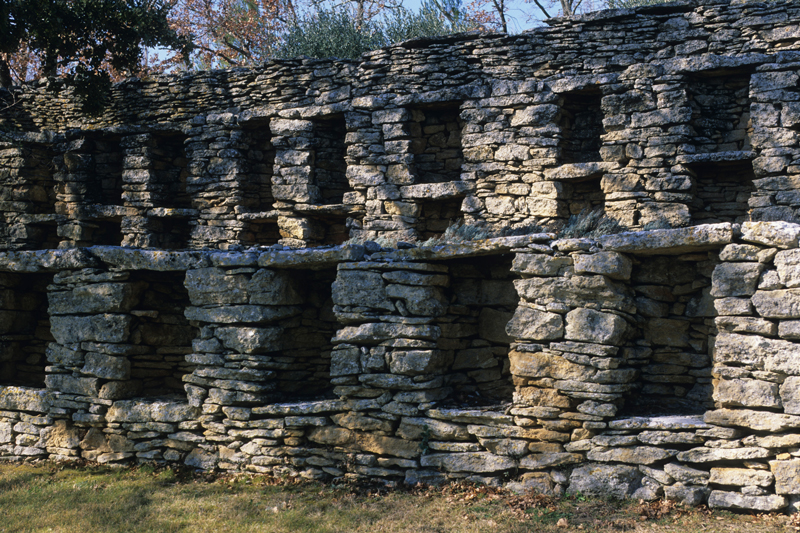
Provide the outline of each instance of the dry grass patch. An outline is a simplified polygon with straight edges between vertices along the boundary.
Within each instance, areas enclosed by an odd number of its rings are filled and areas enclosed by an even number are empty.
[[[93,532],[298,532],[399,533],[490,532],[507,533],[528,532],[547,533],[581,531],[605,533],[616,532],[721,532],[758,533],[800,530],[800,521],[783,515],[738,515],[699,509],[686,509],[669,502],[644,503],[593,500],[577,495],[555,498],[534,494],[514,495],[499,489],[462,483],[436,488],[389,489],[373,484],[318,484],[256,476],[219,476],[148,466],[126,469],[91,466],[67,466],[44,463],[36,465],[0,463],[0,508],[3,514],[0,531],[80,533]]]

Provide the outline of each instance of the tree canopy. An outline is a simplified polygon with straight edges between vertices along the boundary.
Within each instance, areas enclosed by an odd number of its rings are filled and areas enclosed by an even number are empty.
[[[22,68],[30,69],[32,63],[45,75],[61,75],[73,86],[89,107],[102,103],[102,98],[111,82],[112,74],[122,75],[136,72],[140,66],[144,48],[158,46],[186,50],[187,42],[170,26],[168,15],[171,5],[165,0],[0,0],[0,83],[7,88],[13,81],[12,70]],[[27,78],[28,73],[17,71],[15,77],[22,80]],[[13,54],[24,50],[23,62]]]

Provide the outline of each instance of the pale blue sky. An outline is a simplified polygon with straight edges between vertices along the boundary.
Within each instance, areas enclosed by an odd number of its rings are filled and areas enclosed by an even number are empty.
[[[539,25],[544,16],[540,9],[532,2],[528,3],[521,0],[507,0],[507,4],[511,7],[506,15],[510,33],[518,33]],[[418,10],[420,5],[420,0],[403,0],[403,5],[408,9],[414,11]],[[554,7],[555,8],[547,10],[552,16],[557,16],[558,9]],[[471,0],[462,0],[463,5],[468,5]],[[527,21],[532,14],[536,20]],[[542,3],[547,7],[547,2]]]

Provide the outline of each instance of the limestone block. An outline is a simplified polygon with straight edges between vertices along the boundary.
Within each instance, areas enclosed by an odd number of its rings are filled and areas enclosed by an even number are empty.
[[[712,274],[712,284],[711,295],[715,297],[726,297],[749,296],[755,293],[759,277],[764,267],[761,263],[742,262],[740,263],[721,263],[714,270]]]
[[[584,461],[583,455],[576,453],[544,453],[525,456],[522,458],[519,465],[521,469],[536,470],[557,467],[562,467],[567,465],[576,464]]]
[[[573,363],[560,356],[550,354],[543,352],[523,352],[511,350],[509,354],[512,375],[519,376],[537,378],[549,377],[554,379],[565,380],[590,381],[597,371],[595,368]]]
[[[434,286],[447,287],[450,283],[450,279],[448,275],[444,274],[426,274],[402,270],[400,271],[392,271],[383,273],[382,277],[390,283],[397,283],[405,285],[418,286]]]
[[[570,278],[552,277],[515,280],[514,284],[520,297],[529,302],[540,300],[550,303],[559,303],[574,307],[582,307],[589,303],[597,304],[603,308],[618,310],[631,313],[635,312],[632,291],[624,285],[601,275],[577,275]]]
[[[664,471],[677,481],[689,485],[706,485],[710,476],[709,472],[688,467],[678,463],[669,463],[664,466]]]
[[[426,455],[420,458],[420,462],[421,466],[439,468],[449,472],[459,472],[484,473],[497,472],[514,468],[517,466],[517,462],[510,457],[497,455],[487,452],[469,452],[467,453],[442,453]]]
[[[395,350],[387,354],[388,363],[390,371],[394,374],[407,375],[425,375],[441,370],[444,363],[444,355],[442,351],[438,350]]]
[[[777,252],[774,261],[781,282],[788,288],[795,288],[800,287],[800,249],[795,249]]]
[[[628,258],[621,254],[614,252],[599,252],[592,254],[573,254],[574,266],[575,273],[603,274],[613,279],[622,280],[626,280],[630,279],[632,267],[632,262]]]
[[[789,340],[800,340],[800,320],[784,320],[779,323],[777,332],[779,337]]]
[[[7,385],[0,388],[0,409],[11,411],[23,411],[43,413],[48,412],[53,402],[53,395],[50,391]]]
[[[709,497],[708,504],[710,508],[739,509],[765,511],[776,511],[782,509],[788,505],[788,501],[785,497],[777,495],[757,496],[747,496],[740,493],[721,491],[712,491]]]
[[[505,489],[520,494],[534,492],[540,494],[555,495],[554,491],[556,486],[550,474],[546,472],[528,472],[519,477],[519,481],[510,482],[505,485]]]
[[[800,377],[792,376],[787,378],[780,386],[780,396],[785,413],[800,415]]]
[[[382,455],[387,455],[411,459],[419,457],[422,453],[418,442],[384,436],[376,435],[365,433],[356,433],[355,438],[357,447],[364,451]]]
[[[511,119],[511,127],[526,126],[543,126],[554,122],[559,110],[558,106],[551,104],[532,105],[531,106],[515,111]]]
[[[758,246],[742,244],[729,244],[721,250],[719,257],[721,261],[729,262],[752,261],[759,262],[759,253],[762,249]]]
[[[769,462],[772,473],[775,479],[775,492],[778,494],[800,494],[800,460],[796,459],[790,460],[778,460]]]
[[[797,344],[788,341],[751,335],[744,335],[722,331],[716,337],[714,352],[714,360],[718,363],[732,363],[750,365],[755,368],[792,375],[800,375],[800,363],[795,355],[797,351]]]
[[[215,467],[219,459],[217,455],[208,452],[200,448],[195,448],[188,454],[184,460],[184,464],[191,467],[203,470],[213,470]]]
[[[341,306],[357,306],[368,307],[390,311],[395,311],[395,306],[388,298],[382,276],[378,273],[360,270],[356,271],[340,270],[335,281],[332,286],[332,295],[334,303]]]
[[[687,486],[680,482],[670,486],[664,487],[665,498],[669,500],[676,501],[688,506],[697,506],[707,501],[710,491],[707,487]]]
[[[107,422],[134,423],[161,422],[168,423],[175,423],[195,419],[199,414],[200,410],[187,404],[156,400],[152,401],[146,400],[125,400],[115,402],[107,411],[106,418]]]
[[[246,285],[246,291],[249,296],[249,303],[264,305],[296,305],[304,303],[303,292],[289,272],[266,269],[259,269],[252,277]]]
[[[297,306],[268,306],[246,305],[231,306],[211,308],[187,307],[184,311],[184,316],[189,320],[203,322],[224,324],[239,323],[268,323],[297,315],[302,312],[302,308]]]
[[[778,333],[778,326],[773,322],[763,319],[752,317],[741,317],[723,316],[715,318],[715,324],[719,330],[736,333],[754,333],[759,335],[774,336]]]
[[[627,332],[627,322],[617,314],[599,312],[589,309],[579,308],[571,311],[566,315],[565,339],[569,340],[614,345],[619,344]]]
[[[704,463],[724,461],[740,461],[765,458],[771,455],[769,451],[763,448],[755,447],[731,448],[714,448],[700,447],[678,453],[677,458],[679,461],[687,463]]]
[[[336,344],[346,342],[346,343],[376,345],[386,340],[402,338],[435,341],[442,335],[441,327],[430,325],[414,325],[395,323],[368,323],[357,326],[348,326],[338,330],[332,342]]]
[[[389,421],[379,419],[352,412],[331,415],[332,420],[339,426],[344,427],[351,430],[387,432],[392,431],[394,425]]]
[[[124,381],[108,381],[101,386],[98,396],[99,398],[109,400],[116,400],[134,397],[139,394],[143,386],[142,382],[137,380],[128,380]],[[204,388],[202,392],[206,392]]]
[[[586,456],[587,460],[601,462],[616,462],[640,465],[649,465],[673,457],[677,452],[656,447],[644,446],[633,446],[629,447],[607,448],[593,448],[589,450]]]
[[[85,357],[85,363],[80,372],[100,378],[115,380],[126,380],[130,378],[131,364],[127,357],[120,357],[107,355],[98,353],[88,352]]]
[[[43,429],[40,434],[41,439],[45,446],[48,447],[71,449],[77,448],[81,440],[80,431],[76,428],[70,426],[66,420],[56,420],[52,425]]]
[[[214,333],[216,337],[220,340],[225,347],[238,353],[243,353],[247,354],[272,352],[281,350],[281,339],[283,332],[283,328],[279,327],[262,328],[246,327],[217,327]]]
[[[564,272],[564,270],[573,264],[573,257],[567,256],[555,257],[543,254],[537,254],[517,253],[514,258],[511,270],[514,272],[536,276],[557,276]]]
[[[798,247],[800,235],[800,224],[795,224],[787,222],[751,222],[747,221],[742,224],[742,239],[746,241],[784,249]]]
[[[749,315],[753,313],[753,307],[750,298],[720,298],[714,300],[714,307],[717,313],[721,316],[725,315],[732,316]]]
[[[202,268],[187,271],[184,283],[192,304],[197,306],[208,305],[243,304],[248,303],[248,287],[249,281],[247,276],[241,274],[233,275],[227,275],[225,270],[221,268]]]
[[[781,407],[781,400],[778,393],[778,384],[764,381],[748,379],[732,379],[730,380],[720,380],[714,389],[713,400],[723,407],[757,407],[776,408]]]
[[[331,362],[330,373],[331,377],[359,374],[361,370],[359,364],[361,354],[359,348],[349,345],[340,345],[331,352]]]
[[[519,306],[516,310],[512,318],[508,323],[505,329],[507,334],[514,339],[527,340],[555,340],[561,338],[564,333],[563,320],[561,316],[555,313],[546,312],[523,306]]]
[[[469,441],[472,437],[465,426],[431,418],[423,418],[403,417],[397,432],[398,436],[408,440],[421,440],[427,429],[432,440],[450,441],[454,440],[459,441]]]
[[[591,463],[575,468],[570,475],[568,491],[572,493],[579,492],[587,496],[610,497],[623,499],[633,494],[640,486],[643,475],[636,467],[624,465],[610,465]]]
[[[85,351],[72,349],[70,347],[64,346],[54,343],[48,343],[46,350],[46,355],[48,362],[68,366],[79,366],[83,364]]]
[[[448,304],[444,291],[438,287],[418,286],[411,286],[395,284],[391,284],[385,287],[385,293],[388,297],[402,300],[406,308],[411,314],[425,316],[441,316],[446,312]]]
[[[68,291],[55,291],[48,294],[49,306],[48,310],[51,315],[114,313],[129,311],[137,303],[141,289],[140,284],[118,282],[114,283],[100,283],[80,286]]]
[[[764,431],[776,433],[782,432],[787,430],[800,427],[800,416],[767,412],[763,411],[745,410],[718,409],[718,410],[707,411],[704,416],[705,422],[715,425],[726,426],[736,426],[749,428],[756,431]]]
[[[58,374],[51,374],[44,377],[48,389],[69,394],[75,394],[83,396],[97,397],[99,390],[99,379],[95,378],[89,378],[73,377],[72,375]]]
[[[51,316],[51,332],[59,344],[68,344],[91,341],[115,343],[127,342],[133,317],[127,315],[102,314],[91,316]]]
[[[800,318],[800,289],[784,289],[786,290],[757,291],[752,298],[753,305],[758,313],[763,317],[768,318],[791,319]]]
[[[721,485],[737,486],[741,487],[746,486],[770,487],[774,480],[773,474],[769,471],[744,468],[712,468],[708,482]]]

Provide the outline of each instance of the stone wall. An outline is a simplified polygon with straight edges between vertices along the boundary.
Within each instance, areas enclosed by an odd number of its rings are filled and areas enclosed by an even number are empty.
[[[721,508],[796,512],[800,507],[800,219],[798,114],[800,7],[793,3],[689,3],[592,13],[520,35],[474,34],[410,41],[366,54],[359,61],[315,60],[270,61],[261,67],[134,79],[115,85],[109,107],[99,116],[84,116],[72,94],[53,80],[4,92],[0,130],[0,457],[96,461],[101,463],[170,462],[211,470],[255,472],[311,478],[366,477],[409,483],[467,479],[522,490],[675,500]],[[614,234],[560,238],[600,213]],[[476,230],[487,239],[462,240]]]

